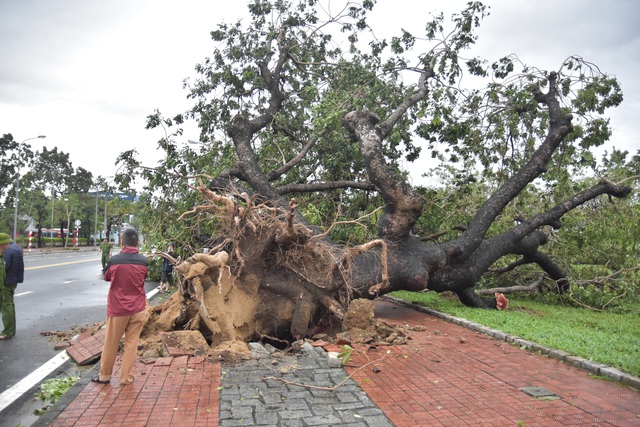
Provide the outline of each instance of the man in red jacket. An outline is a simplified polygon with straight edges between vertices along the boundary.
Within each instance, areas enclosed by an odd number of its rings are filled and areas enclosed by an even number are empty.
[[[133,229],[126,229],[122,235],[122,243],[123,247],[119,253],[109,259],[104,271],[104,280],[111,282],[108,294],[107,310],[106,334],[101,357],[101,368],[99,374],[90,380],[104,385],[110,382],[120,341],[124,335],[124,351],[120,371],[120,385],[131,384],[134,379],[133,375],[139,338],[146,318],[146,295],[144,287],[144,283],[148,273],[148,261],[146,257],[138,252],[138,232]]]

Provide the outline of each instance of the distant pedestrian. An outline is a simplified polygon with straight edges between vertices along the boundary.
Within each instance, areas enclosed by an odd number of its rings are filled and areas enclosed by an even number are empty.
[[[120,371],[120,385],[126,385],[132,383],[134,379],[133,375],[139,338],[147,315],[146,308],[147,301],[144,286],[145,280],[148,274],[148,259],[138,251],[138,232],[133,229],[126,229],[122,235],[122,248],[119,254],[109,258],[104,274],[104,280],[111,282],[108,294],[107,309],[106,334],[101,356],[101,367],[99,375],[93,377],[91,381],[103,384],[110,382],[116,357],[121,339],[124,335],[124,349]]]
[[[0,334],[0,340],[6,340],[12,338],[16,333],[16,322],[14,298],[14,294],[18,283],[22,283],[24,278],[24,272],[23,251],[19,246],[11,242],[10,236],[5,233],[0,233],[0,308],[3,325],[4,330]]]
[[[98,253],[102,255],[101,258],[103,273],[110,257],[112,256],[113,246],[108,240],[107,238],[104,238],[98,250]]]
[[[163,258],[162,268],[159,289],[160,292],[169,292],[169,288],[173,280],[173,274],[174,264],[166,258]],[[166,254],[175,259],[177,258],[177,254],[174,251],[174,246],[170,243],[167,248]]]

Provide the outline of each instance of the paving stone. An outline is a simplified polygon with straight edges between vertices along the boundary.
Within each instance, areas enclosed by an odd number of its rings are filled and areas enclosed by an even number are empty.
[[[576,356],[567,356],[563,359],[565,363],[566,363],[576,367],[582,367],[582,363],[586,361],[584,358]]]
[[[219,425],[222,427],[242,426],[244,427],[248,426],[253,425],[253,420],[251,419],[229,419],[225,420],[221,420]]]
[[[557,360],[562,360],[566,357],[570,356],[570,354],[564,351],[555,349],[553,349],[548,352],[549,357],[553,358]]]
[[[253,408],[244,406],[240,407],[236,406],[231,409],[231,413],[232,417],[238,419],[238,418],[245,419],[253,419],[253,416],[254,412]]]
[[[532,344],[531,350],[538,352],[544,355],[548,355],[549,353],[549,348],[548,348],[545,346],[535,343]]]
[[[336,391],[336,397],[341,403],[352,402],[358,402],[359,400],[355,394],[349,391]]]
[[[341,418],[337,417],[333,415],[329,415],[327,416],[323,416],[305,417],[303,420],[306,425],[313,426],[317,426],[338,425],[342,422]]]
[[[529,395],[533,397],[539,398],[546,397],[557,397],[554,393],[550,391],[543,387],[533,386],[529,387],[524,387],[520,388],[520,390]]]
[[[383,415],[379,415],[381,416],[369,416],[365,417],[366,426],[369,427],[388,427],[392,425],[387,417]]]

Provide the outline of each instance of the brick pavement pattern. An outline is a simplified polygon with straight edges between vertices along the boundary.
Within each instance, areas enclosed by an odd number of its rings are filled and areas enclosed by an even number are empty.
[[[220,384],[220,364],[205,361],[203,357],[193,357],[184,356],[173,358],[159,358],[152,364],[136,363],[135,382],[126,386],[120,386],[116,376],[108,386],[90,382],[84,389],[62,413],[49,425],[62,427],[117,426],[167,426],[216,426],[218,422],[218,388]],[[114,370],[119,371],[119,356]]]
[[[253,346],[254,359],[241,364],[223,367],[223,377],[220,398],[220,426],[339,426],[362,427],[389,427],[394,426],[382,412],[342,368],[329,368],[327,355],[324,350],[307,345],[302,347],[303,353],[299,356],[288,356],[283,359],[274,359],[268,351],[260,351],[258,347]]]
[[[518,347],[394,302],[377,300],[376,315],[387,322],[425,327],[425,331],[413,333],[407,345],[371,348],[358,345],[347,368],[328,368],[328,359],[321,349],[303,345],[304,356],[290,356],[275,363],[267,347],[252,343],[252,360],[233,366],[225,366],[189,356],[161,358],[150,364],[137,363],[134,384],[120,387],[115,378],[109,386],[89,382],[54,420],[40,425],[87,427],[96,426],[269,426],[419,426],[599,426],[640,427],[640,392],[615,382],[592,378],[586,371]],[[537,387],[551,392],[556,397],[536,398],[522,391],[527,387]],[[302,387],[266,377],[274,377],[314,387]],[[316,387],[334,387],[346,379],[345,383],[332,390],[323,390]]]
[[[376,316],[389,322],[426,327],[426,331],[414,333],[407,346],[390,347],[391,353],[385,355],[386,348],[381,347],[363,357],[362,352],[355,354],[354,361],[361,364],[369,360],[382,359],[374,365],[381,371],[363,370],[352,376],[397,427],[429,426],[525,426],[529,427],[570,426],[640,426],[640,392],[617,383],[593,378],[585,371],[531,352],[415,310],[409,307],[385,301],[376,301]],[[542,387],[556,395],[560,399],[534,398],[520,390],[526,387]]]

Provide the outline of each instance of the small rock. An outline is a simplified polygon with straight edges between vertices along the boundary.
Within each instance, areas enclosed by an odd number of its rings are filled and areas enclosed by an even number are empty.
[[[329,368],[338,368],[342,367],[342,360],[338,356],[339,353],[335,352],[328,352],[327,364]]]

